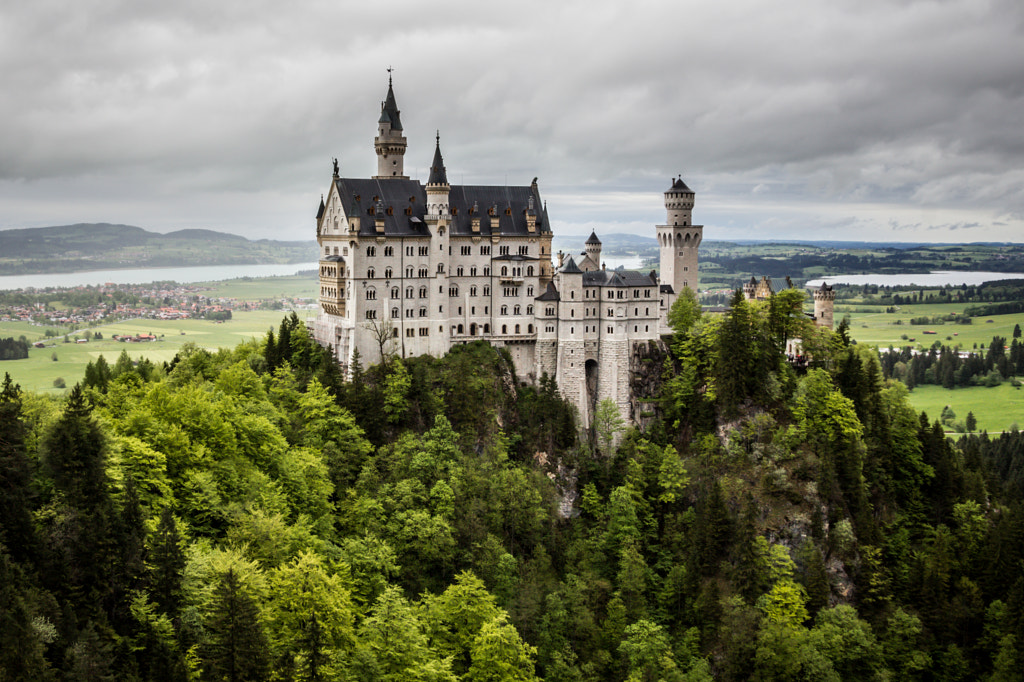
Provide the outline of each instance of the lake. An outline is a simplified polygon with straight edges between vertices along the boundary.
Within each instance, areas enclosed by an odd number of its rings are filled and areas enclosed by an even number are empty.
[[[106,270],[43,274],[0,276],[0,290],[55,287],[70,287],[108,284],[144,284],[156,281],[172,281],[183,283],[218,281],[248,277],[257,278],[294,275],[300,271],[318,271],[318,262],[307,263],[203,266]]]
[[[819,288],[824,281],[830,284],[894,286],[910,286],[933,287],[969,285],[975,286],[991,281],[1007,279],[1024,279],[1024,273],[975,272],[961,271],[936,271],[928,273],[906,274],[882,274],[840,275],[810,280],[806,283],[805,288]]]

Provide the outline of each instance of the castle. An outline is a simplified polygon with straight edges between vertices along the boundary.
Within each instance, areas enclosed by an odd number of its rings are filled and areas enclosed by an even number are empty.
[[[683,287],[698,288],[698,249],[704,229],[691,221],[695,195],[679,177],[665,193],[666,223],[655,228],[660,250],[660,272],[609,271],[601,263],[601,241],[592,233],[578,262],[559,253],[554,268],[551,224],[536,181],[524,186],[450,185],[438,136],[426,186],[403,173],[407,145],[391,79],[382,107],[375,142],[377,174],[368,179],[341,178],[336,159],[331,184],[317,211],[317,238],[321,253],[319,266],[320,308],[313,334],[320,344],[331,347],[346,372],[356,349],[365,362],[380,362],[382,354],[442,356],[454,345],[481,339],[508,349],[520,378],[534,383],[545,373],[555,379],[563,395],[577,407],[583,424],[590,424],[598,401],[610,398],[630,421],[630,357],[635,344],[658,340],[667,330],[667,312]]]

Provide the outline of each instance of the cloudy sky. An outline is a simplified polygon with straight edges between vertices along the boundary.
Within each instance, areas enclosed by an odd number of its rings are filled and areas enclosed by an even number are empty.
[[[367,177],[376,170],[372,140],[390,65],[407,138],[406,173],[425,180],[438,128],[451,183],[527,184],[537,175],[557,232],[650,232],[664,217],[661,193],[677,173],[698,193],[694,217],[709,239],[767,238],[916,241],[1024,241],[1024,3],[1019,0],[806,0],[694,2],[683,0],[477,2],[456,0],[322,1],[208,0],[37,0],[2,4],[0,25],[0,229],[95,221],[127,223],[162,232],[198,226],[260,238],[313,239],[315,206],[330,183],[331,157],[339,157],[344,176]]]

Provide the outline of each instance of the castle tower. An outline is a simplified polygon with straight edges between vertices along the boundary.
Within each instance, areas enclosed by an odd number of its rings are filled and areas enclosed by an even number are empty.
[[[834,329],[834,306],[835,292],[832,287],[823,282],[821,287],[817,289],[813,292],[814,306],[815,325]]]
[[[389,75],[389,86],[386,99],[382,104],[382,112],[378,122],[378,134],[374,142],[375,149],[378,157],[378,171],[374,179],[409,179],[404,174],[404,156],[407,145],[406,139],[403,135],[403,130],[393,90],[391,77]]]
[[[439,145],[439,131],[437,134],[435,151],[426,187],[427,199],[427,213],[428,217],[449,215],[449,197],[450,189],[442,156]]]
[[[601,259],[602,243],[593,230],[592,233],[585,243],[585,255],[592,265],[594,270],[601,270]]]
[[[679,178],[673,180],[670,189],[664,193],[667,216],[666,224],[657,226],[656,230],[660,248],[660,284],[671,285],[674,293],[678,295],[687,286],[696,292],[698,285],[698,248],[702,238],[703,226],[692,226],[691,215],[694,203],[695,193]]]
[[[757,282],[753,275],[748,283],[744,284],[743,289],[746,300],[754,300],[756,296]]]

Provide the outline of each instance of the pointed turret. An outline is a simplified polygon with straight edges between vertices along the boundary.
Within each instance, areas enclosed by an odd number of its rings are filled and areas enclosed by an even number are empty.
[[[448,181],[442,155],[439,144],[439,131],[436,138],[436,145],[427,185],[448,185]]]
[[[375,139],[375,149],[378,156],[378,172],[374,179],[409,179],[404,174],[404,156],[407,145],[406,139],[402,134],[403,129],[390,75],[387,97],[381,106],[381,114],[378,120],[378,135]]]
[[[325,205],[323,196],[322,194],[319,206],[316,217],[318,221],[322,218],[325,211]]]

